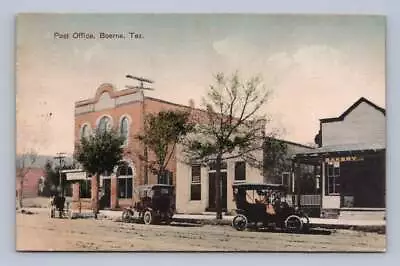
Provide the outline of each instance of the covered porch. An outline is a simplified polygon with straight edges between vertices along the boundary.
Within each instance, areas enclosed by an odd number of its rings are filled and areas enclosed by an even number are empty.
[[[328,146],[297,154],[293,158],[293,165],[313,165],[317,170],[315,174],[315,180],[320,180],[321,217],[327,217],[348,215],[353,216],[362,215],[373,216],[377,215],[381,217],[385,210],[385,149],[384,145],[379,145],[350,144],[346,145]],[[294,182],[298,182],[297,186],[301,186],[298,181],[301,174],[297,169],[294,174]]]

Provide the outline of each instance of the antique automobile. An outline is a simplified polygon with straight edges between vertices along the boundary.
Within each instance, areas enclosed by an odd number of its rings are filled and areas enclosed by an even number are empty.
[[[137,187],[134,191],[134,196],[135,202],[133,207],[125,208],[122,214],[122,221],[139,221],[145,224],[159,224],[161,223],[170,224],[172,220],[173,215],[175,211],[175,201],[174,186],[169,185],[157,184],[152,185],[145,185]]]
[[[296,207],[296,208],[289,206],[286,200],[286,187],[281,185],[269,184],[233,184],[233,191],[234,199],[237,208],[236,213],[237,213],[232,222],[232,226],[239,231],[243,231],[247,228],[279,228],[288,232],[300,232],[308,229],[309,223],[309,217]]]

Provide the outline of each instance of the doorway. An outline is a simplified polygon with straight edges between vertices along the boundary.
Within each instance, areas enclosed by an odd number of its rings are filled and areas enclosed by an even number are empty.
[[[209,205],[207,209],[207,211],[216,211],[216,200],[215,196],[216,188],[215,183],[216,177],[216,173],[214,172],[209,172]],[[227,209],[227,172],[225,171],[226,172],[221,172],[220,180],[221,198],[221,203],[222,211],[226,211]]]
[[[100,209],[107,209],[111,207],[111,179],[109,178],[107,179],[103,179],[103,183],[101,196],[100,201]]]

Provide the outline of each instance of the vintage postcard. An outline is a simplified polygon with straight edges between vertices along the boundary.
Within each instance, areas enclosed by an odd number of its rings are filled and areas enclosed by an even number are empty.
[[[385,164],[386,142],[385,79],[385,16],[360,15],[194,14],[17,14],[16,23],[16,251],[101,251],[306,252],[384,252],[386,248],[386,179]]]

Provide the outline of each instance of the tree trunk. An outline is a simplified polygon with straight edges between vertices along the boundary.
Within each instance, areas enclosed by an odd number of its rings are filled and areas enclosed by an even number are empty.
[[[218,154],[216,160],[216,167],[215,186],[215,197],[216,215],[216,219],[222,219],[222,215],[221,196],[221,181],[220,183],[221,177],[221,169],[222,155],[220,154]]]
[[[101,175],[97,174],[92,177],[91,191],[92,205],[92,207],[95,219],[97,219],[97,217],[99,210],[99,184],[100,176]]]
[[[22,177],[19,182],[20,182],[20,187],[17,191],[18,207],[18,209],[22,209],[23,207],[23,181],[24,181]]]

